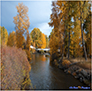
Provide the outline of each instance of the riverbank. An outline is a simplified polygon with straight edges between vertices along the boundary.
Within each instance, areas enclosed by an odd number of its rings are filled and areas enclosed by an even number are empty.
[[[81,59],[82,60],[74,59],[67,60],[65,57],[63,61],[57,61],[55,58],[54,61],[52,61],[57,67],[58,65],[58,68],[63,70],[66,74],[70,74],[75,78],[79,80],[81,80],[79,81],[85,84],[89,87],[91,87],[92,90],[91,80],[91,76],[92,72],[91,67],[91,60],[88,60],[86,63],[85,61]]]

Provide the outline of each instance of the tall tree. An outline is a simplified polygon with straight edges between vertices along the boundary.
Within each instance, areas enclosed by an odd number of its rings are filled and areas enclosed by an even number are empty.
[[[61,35],[62,35],[60,39],[61,40],[60,43],[61,45],[60,50],[62,51],[60,51],[62,55],[61,61],[62,60],[63,60],[64,53],[65,49],[65,42],[66,34],[67,30],[66,32],[67,22],[66,24],[67,20],[67,12],[65,6],[66,6],[66,2],[64,1],[58,1],[60,0],[57,1],[57,5],[59,9],[60,14],[59,12],[60,25],[60,31]]]
[[[70,37],[72,36],[70,36],[72,28],[71,29],[72,24],[71,20],[72,16],[72,4],[69,0],[66,4],[66,11],[69,12],[68,16],[67,17],[67,21],[68,25],[67,29],[68,35],[68,50],[67,55],[68,53],[68,58],[69,60],[70,52],[70,40],[71,42]]]
[[[45,38],[46,36],[46,46],[48,49],[49,45],[49,39],[46,34]]]
[[[27,6],[23,5],[23,3],[19,3],[18,6],[16,6],[18,14],[16,14],[18,15],[14,17],[14,20],[16,32],[16,43],[18,48],[22,48],[23,42],[23,37],[24,33],[26,33],[28,29],[30,24],[28,15],[27,14],[28,10]]]
[[[58,35],[57,37],[55,33],[57,33],[53,30],[55,29],[53,29],[50,35],[50,39],[49,44],[51,57],[53,54],[56,54],[57,57],[58,54],[57,53],[59,46],[59,40]]]
[[[6,27],[1,27],[0,25],[0,32],[1,38],[0,43],[6,45],[7,45],[8,39],[8,34],[7,29],[4,28]]]
[[[8,37],[8,41],[7,45],[13,47],[11,46],[16,46],[16,36],[14,31],[10,33]]]
[[[46,38],[44,33],[42,33],[42,44],[41,48],[46,48]]]
[[[74,57],[78,57],[79,55],[83,55],[83,49],[84,51],[85,58],[87,61],[86,50],[85,45],[85,41],[87,41],[87,36],[86,36],[87,34],[85,29],[83,29],[84,24],[87,25],[87,18],[86,18],[88,15],[90,8],[89,10],[89,5],[88,1],[62,1],[56,0],[58,1],[53,1],[52,4],[52,14],[50,16],[51,21],[49,23],[50,26],[53,27],[53,32],[51,34],[53,34],[54,37],[57,37],[58,35],[59,43],[58,48],[60,48],[62,57],[61,60],[63,59],[64,54],[67,55],[68,60],[70,55]],[[54,43],[53,40],[55,40],[55,39],[51,37],[51,35],[50,35],[50,44]],[[53,51],[52,54],[54,51],[54,46],[50,45],[51,50]],[[88,36],[90,36],[89,33],[88,33]],[[89,32],[89,30],[87,30],[88,32]],[[86,43],[87,45],[87,42]]]
[[[92,21],[91,23],[92,17],[91,18],[92,14],[90,10],[90,12],[86,18],[86,22],[85,20],[83,28],[84,29],[86,33],[85,32],[86,37],[85,46],[86,44],[87,52],[88,56],[91,57],[91,43],[92,45],[91,39],[92,41],[91,34],[91,27],[92,23],[91,25]]]
[[[59,39],[61,35],[62,37],[62,34],[60,32],[60,20],[58,16],[59,10],[56,4],[56,1],[53,1],[52,4],[52,8],[53,6],[52,10],[52,14],[50,16],[51,21],[47,24],[49,24],[49,26],[53,27],[53,29],[50,36],[49,46],[50,48],[50,52],[51,56],[55,53],[57,56],[57,51],[60,46],[59,43],[60,45],[60,39]]]
[[[65,38],[68,38],[68,40],[67,41],[68,43],[67,43],[68,45],[67,46],[68,46],[68,51],[67,51],[68,59],[69,59],[69,54],[70,54],[70,34],[72,29],[71,27],[72,26],[72,21],[71,21],[71,18],[72,18],[72,6],[73,5],[72,2],[69,1],[67,2],[66,1],[57,1],[56,5],[57,4],[57,6],[59,10],[58,16],[60,20],[59,21],[61,22],[59,22],[59,30],[62,36],[61,36],[60,40],[61,39],[61,42],[60,43],[62,43],[62,46],[61,46],[61,54],[62,54],[62,58],[61,58],[62,61],[64,54],[65,41],[66,39]],[[68,35],[66,36],[66,35]],[[67,37],[68,36],[68,37]]]
[[[42,33],[39,28],[34,28],[30,34],[31,37],[33,41],[33,43],[35,43],[36,48],[40,48],[39,47],[41,48],[42,44]]]
[[[79,1],[79,5],[80,17],[79,15],[80,22],[81,32],[82,44],[84,52],[85,60],[87,60],[87,56],[85,44],[83,33],[84,32],[83,27],[85,19],[87,16],[89,12],[89,5],[88,1]]]
[[[27,33],[26,36],[27,34],[26,45],[26,49],[25,49],[27,56],[28,60],[31,60],[30,48],[31,42],[29,32],[27,29]]]
[[[30,50],[31,41],[30,38],[29,31],[27,29],[27,36],[26,45],[26,49]]]
[[[76,23],[80,25],[83,25],[83,21],[85,21],[85,18],[87,14],[88,10],[87,9],[89,9],[88,6],[89,8],[88,2],[85,2],[85,4],[86,5],[81,5],[81,6],[80,8],[79,3],[83,4],[84,2],[82,1],[83,2],[79,1],[78,2],[72,1],[74,2],[68,1],[64,2],[62,1],[58,1],[57,4],[59,8],[60,12],[60,14],[59,15],[62,22],[61,21],[61,25],[63,21],[64,23],[62,24],[66,24],[65,30],[68,30],[65,32],[66,36],[65,40],[66,42],[64,43],[67,43],[66,45],[66,50],[68,48],[68,58],[69,58],[70,50],[73,54],[73,51],[74,51],[76,50],[77,51],[76,49],[78,47],[80,49],[79,47],[81,46],[79,45],[80,41],[80,36],[75,36],[77,35],[78,32],[79,34],[80,35],[81,33],[82,39],[82,44],[84,47],[83,46],[84,50],[85,50],[85,46],[83,43],[84,39],[85,40],[84,36],[85,38],[84,33],[84,31],[80,33],[80,29],[81,30],[83,29],[78,27],[80,26],[77,26],[76,28],[76,26],[72,24],[71,19],[72,18],[74,18],[74,21],[76,18],[76,21],[73,22]],[[74,39],[71,38],[76,38],[76,41],[79,43],[76,44],[77,46],[76,47],[72,52],[72,50],[71,50],[73,47],[73,45],[72,46],[70,41]],[[85,56],[86,55],[86,51],[85,51],[84,52]],[[80,24],[78,19],[80,19],[80,23],[81,22]],[[75,27],[73,29],[70,27]],[[85,10],[87,10],[86,12],[84,13]],[[68,38],[68,43],[67,42],[67,38]],[[66,18],[65,20],[64,22],[64,18]],[[64,49],[65,48],[63,48],[62,53]],[[69,45],[68,46],[67,48],[67,44]],[[81,15],[82,18],[80,18]],[[73,36],[73,37],[70,36],[74,35]],[[82,11],[81,13],[79,12]],[[78,22],[76,22],[77,20]],[[68,35],[69,37],[67,37]],[[73,43],[73,41],[71,42]],[[61,54],[63,55],[63,53]],[[61,57],[63,58],[63,56]],[[61,30],[62,32],[62,29]],[[64,33],[63,34],[64,36]]]

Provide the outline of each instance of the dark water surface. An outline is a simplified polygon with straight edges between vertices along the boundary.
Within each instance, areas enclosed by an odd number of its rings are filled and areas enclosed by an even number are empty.
[[[32,62],[30,63],[31,65],[30,78],[33,85],[33,87],[37,87],[35,89],[43,90],[46,89],[58,89],[56,90],[61,89],[69,89],[70,86],[77,86],[75,87],[80,86],[86,86],[78,80],[74,78],[74,77],[69,74],[64,73],[64,72],[55,66],[50,64],[50,59],[49,57],[45,57],[45,55],[37,54],[32,54]]]

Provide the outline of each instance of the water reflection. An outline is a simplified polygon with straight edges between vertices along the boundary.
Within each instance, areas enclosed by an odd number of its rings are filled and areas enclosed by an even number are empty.
[[[39,90],[42,89],[69,89],[70,86],[85,86],[84,84],[80,82],[76,79],[70,75],[69,74],[65,74],[63,71],[52,65],[51,65],[49,61],[49,57],[45,57],[45,55],[37,54],[33,54],[32,57],[31,70],[30,74],[30,78],[34,87],[35,85],[37,90],[38,88]]]
[[[46,61],[46,59],[45,55],[41,55],[40,58],[41,61]]]

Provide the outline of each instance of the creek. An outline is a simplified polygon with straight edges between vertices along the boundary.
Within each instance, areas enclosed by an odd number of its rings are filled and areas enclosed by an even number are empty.
[[[48,90],[52,89],[52,90],[56,89],[54,90],[65,89],[69,89],[70,86],[75,87],[73,86],[77,87],[80,86],[84,86],[85,88],[85,84],[81,83],[79,80],[75,79],[72,75],[64,73],[63,70],[61,70],[57,67],[54,65],[50,63],[50,57],[46,57],[46,56],[42,54],[38,54],[38,53],[36,54],[32,54],[32,61],[30,63],[31,65],[30,78],[33,85],[34,89],[41,90],[45,90],[49,89]]]

